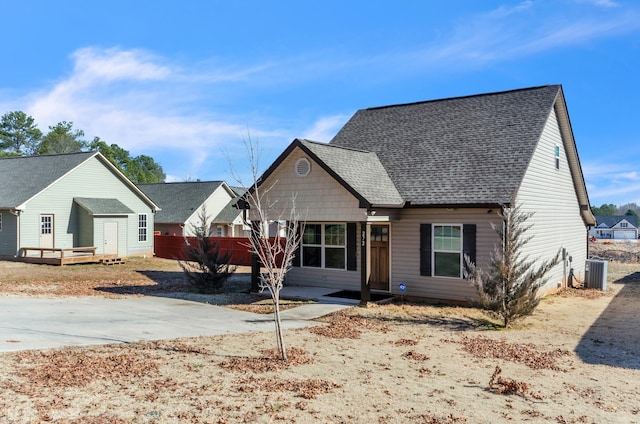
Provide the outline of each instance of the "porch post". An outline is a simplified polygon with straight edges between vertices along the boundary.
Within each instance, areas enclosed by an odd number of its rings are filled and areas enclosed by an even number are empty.
[[[370,299],[370,286],[369,282],[370,270],[369,252],[370,248],[369,238],[368,236],[370,232],[369,224],[366,222],[360,222],[361,237],[360,241],[361,249],[361,295],[360,306],[366,306]]]
[[[258,255],[251,249],[251,284],[250,293],[256,293],[260,291],[259,284],[260,267]],[[252,240],[260,240],[260,236],[261,222],[257,221],[251,221],[251,232],[250,236]]]

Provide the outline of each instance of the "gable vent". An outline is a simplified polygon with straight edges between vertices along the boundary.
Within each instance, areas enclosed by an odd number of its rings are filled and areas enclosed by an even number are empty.
[[[295,165],[295,171],[297,176],[303,177],[307,176],[310,172],[311,165],[308,159],[304,158],[299,158]]]

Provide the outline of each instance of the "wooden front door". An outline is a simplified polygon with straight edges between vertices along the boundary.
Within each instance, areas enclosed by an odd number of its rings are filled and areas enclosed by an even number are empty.
[[[372,290],[378,290],[389,291],[389,226],[385,225],[371,225],[370,241],[371,263],[370,286]]]
[[[118,222],[104,222],[104,254],[118,254]]]
[[[44,248],[54,248],[54,214],[41,214],[40,217],[40,228],[39,247]]]

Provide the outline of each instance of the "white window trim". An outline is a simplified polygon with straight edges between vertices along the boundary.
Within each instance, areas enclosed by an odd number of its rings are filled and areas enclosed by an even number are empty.
[[[464,246],[464,228],[463,224],[459,223],[433,223],[431,233],[432,234],[431,241],[431,273],[432,277],[458,280],[463,278],[463,274],[464,256],[463,252]],[[442,226],[459,227],[460,231],[460,247],[459,251],[447,250],[437,250],[437,252],[446,253],[460,253],[460,263],[459,261],[460,269],[459,276],[457,277],[436,275],[436,263],[435,258],[436,254],[435,241],[436,236],[435,231],[435,227]]]
[[[138,221],[137,225],[138,233],[138,242],[140,243],[144,243],[148,242],[149,238],[149,227],[148,214],[144,213],[139,213],[137,217]],[[144,229],[144,240],[141,240],[141,230]],[[144,216],[144,227],[141,226],[141,217]]]
[[[555,163],[555,169],[558,170],[560,169],[560,160],[561,152],[560,145],[556,144],[554,149]]]
[[[322,269],[340,271],[347,271],[347,222],[309,222],[304,225],[321,225],[321,244],[304,244],[302,237],[300,241],[300,252],[301,256],[300,261],[300,267],[311,269]],[[344,245],[325,245],[325,225],[344,225]],[[342,248],[344,251],[344,268],[326,268],[326,248]],[[321,267],[309,266],[304,266],[304,247],[320,247],[321,257]]]

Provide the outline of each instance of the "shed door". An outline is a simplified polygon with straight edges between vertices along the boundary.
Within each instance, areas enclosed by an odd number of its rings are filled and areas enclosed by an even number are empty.
[[[118,222],[104,222],[104,247],[103,254],[118,254]]]
[[[41,214],[40,217],[40,229],[39,246],[42,248],[54,248],[54,214]]]
[[[372,290],[378,290],[389,291],[389,227],[386,225],[372,225],[370,238],[371,248],[371,263],[370,286]]]

